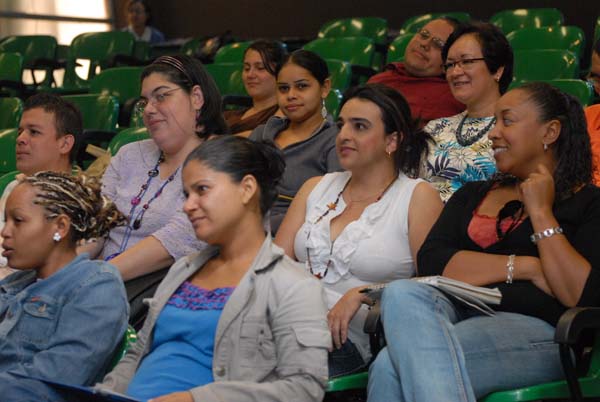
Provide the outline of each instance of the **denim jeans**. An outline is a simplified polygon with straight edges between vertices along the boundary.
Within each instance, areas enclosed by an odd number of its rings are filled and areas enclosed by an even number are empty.
[[[329,377],[332,378],[346,375],[361,371],[366,367],[366,365],[356,346],[348,338],[347,340],[340,349],[335,349],[328,354]]]
[[[382,294],[382,316],[388,345],[378,355],[369,372],[368,402],[392,401],[430,402],[434,401],[455,402],[471,402],[493,391],[511,389],[555,380],[563,377],[558,348],[553,341],[554,327],[538,318],[513,313],[497,312],[493,317],[483,315],[453,302],[444,294],[431,286],[408,280],[402,280],[391,283]]]

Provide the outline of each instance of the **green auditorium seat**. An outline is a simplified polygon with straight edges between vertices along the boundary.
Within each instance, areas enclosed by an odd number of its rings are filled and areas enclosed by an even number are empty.
[[[90,92],[105,95],[111,95],[115,97],[121,105],[133,98],[139,98],[141,90],[141,84],[140,79],[143,67],[114,67],[103,71],[92,79],[90,85]]]
[[[564,18],[562,12],[555,8],[531,8],[527,9],[522,9],[504,10],[492,15],[489,21],[500,28],[506,34],[522,28],[530,27],[537,28],[551,26],[561,26],[564,22]]]
[[[570,94],[578,99],[584,107],[592,104],[594,97],[593,87],[591,83],[578,79],[558,79],[554,80],[539,80],[550,84],[565,92]],[[526,82],[521,81],[511,83],[509,89],[514,89],[524,84]]]
[[[367,37],[373,40],[375,48],[374,60],[372,65],[375,69],[379,70],[384,59],[386,48],[388,24],[386,19],[374,17],[365,17],[363,18],[354,18],[338,19],[330,21],[323,25],[318,33],[318,38],[360,37]]]
[[[0,174],[0,195],[2,195],[7,185],[12,182],[15,178],[18,173],[19,175],[19,171],[11,171],[11,172]]]
[[[64,80],[62,86],[58,88],[52,88],[54,91],[62,93],[84,93],[89,91],[90,81],[96,74],[96,68],[105,69],[114,65],[119,56],[132,57],[135,44],[135,39],[131,33],[122,31],[111,31],[109,32],[98,32],[84,33],[75,37],[71,43],[65,69]],[[89,66],[85,80],[77,75],[75,70],[78,59],[84,59],[89,61]]]
[[[387,36],[387,31],[388,25],[386,20],[382,18],[369,17],[363,18],[354,18],[338,19],[327,22],[321,27],[318,33],[319,38],[354,37],[361,36],[371,38],[375,44],[385,44]]]
[[[82,95],[72,95],[64,96],[65,99],[75,104],[79,109],[82,115],[84,132],[80,140],[80,144],[79,148],[76,152],[76,161],[79,166],[86,168],[88,163],[94,158],[85,152],[86,144],[92,144],[100,147],[106,149],[110,141],[116,135],[119,109],[118,100],[114,97],[109,95],[91,94],[84,94]]]
[[[398,36],[391,42],[388,48],[387,59],[387,63],[398,62],[404,61],[404,56],[406,48],[408,44],[414,36],[414,33],[406,33]]]
[[[45,74],[44,78],[40,84],[49,86],[52,81],[52,73],[55,62],[57,45],[57,41],[53,36],[45,35],[21,35],[17,36],[10,36],[6,37],[0,41],[0,52],[15,52],[20,54],[23,58],[23,68],[30,71],[32,80],[35,86],[39,85],[33,71],[45,70]]]
[[[5,52],[0,54],[0,96],[23,96],[23,94],[25,89],[22,83],[23,63],[23,58],[19,53]]]
[[[568,50],[574,53],[578,58],[582,55],[585,43],[585,37],[581,28],[574,26],[555,26],[551,27],[543,27],[537,28],[533,27],[518,29],[508,34],[507,38],[514,50],[556,49],[561,49]]]
[[[239,42],[226,45],[220,48],[216,53],[214,59],[214,63],[243,63],[243,57],[246,50],[251,43],[252,42],[247,41],[245,42]]]
[[[127,144],[133,142],[144,140],[150,138],[148,131],[145,127],[131,127],[133,128],[128,128],[121,131],[116,135],[112,139],[108,145],[107,149],[110,151],[112,156],[114,156],[122,146]]]
[[[326,59],[326,61],[330,75],[331,83],[333,88],[339,89],[341,91],[345,91],[349,87],[351,82],[352,72],[350,64],[344,61],[331,59]]]
[[[471,17],[470,14],[466,12],[445,12],[439,13],[430,13],[411,17],[405,21],[402,25],[399,33],[402,34],[410,33],[414,33],[418,32],[421,28],[432,20],[442,17],[450,17],[462,22],[470,21]]]
[[[145,41],[136,41],[134,45],[133,53],[133,57],[134,57],[143,63],[149,62],[150,58],[151,51],[151,47],[149,43]]]
[[[374,52],[375,48],[372,39],[364,37],[343,37],[341,38],[319,38],[308,43],[303,48],[306,50],[313,51],[325,59],[335,59],[345,61],[351,65],[353,77],[353,84],[364,81],[366,81],[365,77],[369,77],[375,73],[373,66],[374,60]]]
[[[180,49],[180,53],[184,54],[188,56],[193,57],[195,56],[201,43],[205,42],[202,39],[198,38],[193,38],[183,43],[183,44]]]
[[[19,124],[21,117],[23,109],[23,103],[20,98],[12,97],[5,98],[0,98],[0,129],[17,128]]]
[[[16,145],[16,140],[18,136],[18,128],[10,128],[8,129],[0,130],[0,175],[17,170],[16,167],[15,151]]]
[[[242,74],[243,64],[240,62],[232,63],[215,63],[203,65],[207,71],[214,79],[222,95],[247,95],[242,80]]]
[[[514,81],[530,81],[541,80],[564,79],[572,79],[578,77],[579,63],[577,58],[571,51],[556,49],[544,49],[542,50],[516,50],[514,53]]]
[[[92,79],[90,85],[90,93],[109,95],[115,96],[119,103],[119,126],[122,127],[128,126],[134,105],[140,96],[141,88],[141,84],[140,79],[143,67],[115,67],[104,70]]]
[[[331,114],[335,121],[339,113],[340,105],[342,99],[342,93],[337,89],[332,89],[325,100],[325,105],[327,109],[329,114]]]

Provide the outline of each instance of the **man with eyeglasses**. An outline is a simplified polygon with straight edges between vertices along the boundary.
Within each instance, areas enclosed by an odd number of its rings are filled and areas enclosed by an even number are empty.
[[[429,120],[456,115],[466,108],[453,97],[447,82],[443,76],[441,52],[446,40],[458,24],[456,20],[449,18],[441,18],[430,21],[411,39],[405,51],[404,62],[398,62],[387,65],[382,73],[377,74],[370,78],[369,83],[380,83],[398,90],[407,100],[411,108],[413,118],[420,119],[420,123],[424,126]]]

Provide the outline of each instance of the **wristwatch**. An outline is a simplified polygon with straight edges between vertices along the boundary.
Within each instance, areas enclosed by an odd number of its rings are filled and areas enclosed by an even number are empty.
[[[530,236],[530,240],[535,244],[540,240],[544,238],[548,238],[556,234],[563,234],[563,229],[559,226],[552,228],[548,228],[540,232],[535,233]]]

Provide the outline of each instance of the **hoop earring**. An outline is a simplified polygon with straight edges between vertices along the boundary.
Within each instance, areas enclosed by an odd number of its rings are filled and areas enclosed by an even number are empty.
[[[327,117],[328,113],[325,103],[325,99],[322,99],[322,105],[321,114],[323,119],[325,119]]]
[[[55,232],[52,238],[54,242],[58,242],[62,239],[61,235],[57,232]]]

